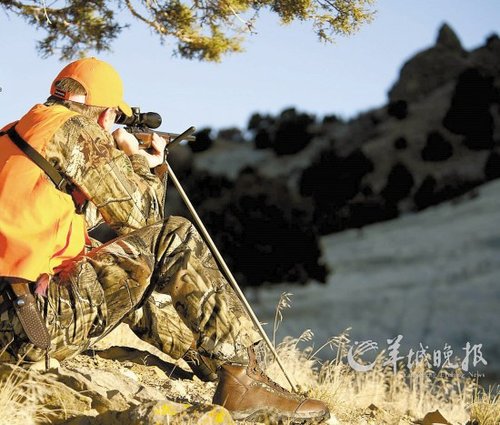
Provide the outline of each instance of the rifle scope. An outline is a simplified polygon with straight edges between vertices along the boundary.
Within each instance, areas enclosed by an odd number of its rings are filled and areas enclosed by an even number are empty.
[[[161,116],[157,113],[153,112],[149,112],[141,113],[139,107],[132,107],[132,115],[133,116],[129,117],[124,114],[120,114],[115,121],[116,124],[123,124],[130,127],[147,127],[151,129],[157,128],[161,125],[162,121]]]

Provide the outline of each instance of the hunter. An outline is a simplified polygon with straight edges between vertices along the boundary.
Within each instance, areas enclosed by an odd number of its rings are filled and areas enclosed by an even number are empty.
[[[163,217],[164,181],[167,177],[162,166],[166,141],[157,135],[153,136],[152,149],[140,149],[137,138],[122,128],[111,131],[119,114],[132,115],[131,107],[123,100],[123,85],[120,76],[111,65],[95,58],[86,58],[70,63],[57,76],[51,85],[50,96],[44,104],[36,104],[18,121],[6,125],[0,132],[0,345],[3,362],[37,362],[49,357],[62,360],[87,350],[122,322],[127,323],[136,334],[175,359],[184,357],[197,375],[206,380],[219,379],[213,402],[227,408],[235,419],[256,419],[269,416],[309,422],[327,418],[330,412],[324,403],[292,394],[275,383],[263,372],[263,353],[262,338],[218,267],[206,245],[190,221],[179,216]],[[88,236],[90,231],[102,219],[119,236],[103,244]]]

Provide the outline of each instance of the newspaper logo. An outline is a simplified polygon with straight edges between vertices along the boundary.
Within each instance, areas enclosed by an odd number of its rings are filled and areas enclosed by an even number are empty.
[[[461,359],[457,356],[453,356],[454,352],[453,348],[449,344],[445,342],[443,348],[430,350],[428,346],[421,343],[417,349],[410,348],[407,353],[401,353],[401,342],[403,339],[403,335],[398,335],[391,339],[387,339],[387,349],[382,366],[392,366],[393,372],[396,373],[399,365],[403,364],[410,370],[414,368],[419,364],[425,362],[427,366],[439,369],[446,369],[461,370],[464,372],[470,372],[474,368],[479,366],[488,364],[482,353],[482,344],[472,344],[468,342],[462,347],[463,355]],[[355,341],[353,346],[350,347],[347,356],[347,360],[352,369],[359,372],[366,372],[371,370],[375,367],[376,361],[369,363],[362,360],[363,355],[369,352],[378,350],[378,343],[372,340],[360,341],[362,342]]]

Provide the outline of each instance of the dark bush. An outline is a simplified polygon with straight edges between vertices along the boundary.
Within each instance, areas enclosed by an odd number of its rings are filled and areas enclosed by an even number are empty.
[[[417,210],[420,210],[437,203],[436,194],[436,190],[437,182],[435,178],[431,176],[427,176],[423,181],[414,196],[414,203]]]
[[[326,282],[327,269],[319,262],[321,255],[317,233],[312,224],[312,208],[310,204],[296,201],[290,196],[285,185],[277,181],[260,178],[250,169],[245,169],[229,190],[216,190],[216,180],[205,181],[205,176],[200,175],[196,182],[190,182],[190,187],[200,187],[204,193],[196,198],[198,211],[231,269],[237,275],[240,285],[260,285],[266,282],[282,282],[286,281],[305,283],[312,278],[321,282]]]
[[[495,145],[494,139],[490,138],[484,138],[466,137],[463,142],[466,147],[472,150],[488,150],[492,149]]]
[[[276,129],[272,146],[273,149],[277,155],[286,155],[295,154],[307,146],[314,135],[309,130],[309,126],[315,122],[315,117],[304,113],[297,113],[295,109],[291,108],[282,112],[276,124]]]
[[[241,130],[237,128],[233,127],[231,128],[227,128],[219,130],[217,134],[217,139],[220,139],[229,141],[237,143],[242,143],[246,141],[244,136]]]
[[[267,149],[271,147],[272,146],[272,142],[270,132],[269,134],[269,129],[265,128],[262,128],[258,130],[257,131],[254,138],[254,142],[256,149]]]
[[[208,149],[212,146],[213,142],[211,135],[211,128],[205,128],[195,133],[196,139],[195,141],[190,141],[188,144],[193,152],[199,152],[204,151]]]
[[[403,137],[398,137],[394,142],[394,148],[397,150],[404,150],[407,148],[408,144],[407,140]]]
[[[259,113],[254,113],[250,118],[247,127],[248,130],[255,131],[264,128],[269,128],[274,125],[276,119],[273,117],[269,115],[262,115]]]
[[[402,100],[397,100],[399,101],[390,102],[387,108],[387,111],[389,115],[401,120],[405,119],[408,115],[408,106],[406,101]]]
[[[397,163],[392,168],[388,176],[386,185],[381,193],[382,197],[386,200],[388,204],[396,204],[401,200],[407,197],[410,193],[414,185],[414,179],[407,167],[403,164]]]
[[[481,149],[489,149],[493,144],[492,138],[493,134],[493,119],[489,110],[491,102],[495,101],[496,93],[493,83],[493,77],[485,75],[479,70],[474,68],[470,68],[463,72],[459,77],[452,99],[450,107],[443,121],[443,125],[452,132],[465,136],[464,143],[468,148],[476,150]]]
[[[421,156],[424,161],[435,162],[443,161],[449,159],[453,154],[453,148],[451,144],[443,138],[443,136],[438,131],[434,131],[428,134],[427,141],[425,146],[421,152]]]
[[[314,221],[321,234],[329,233],[346,228],[349,218],[349,211],[341,208],[346,206],[347,202],[360,192],[360,184],[363,177],[374,169],[374,165],[364,154],[361,150],[357,149],[345,158],[339,157],[332,151],[326,151],[320,154],[310,167],[304,170],[299,183],[300,193],[304,196],[312,197],[315,212]]]
[[[210,202],[211,200],[220,198],[228,191],[232,191],[234,184],[225,177],[220,175],[212,175],[205,171],[198,171],[194,174],[192,174],[184,181],[185,190],[189,196],[191,201],[195,206],[199,206],[205,202]]]
[[[496,152],[491,152],[485,164],[485,171],[484,169],[486,179],[488,180],[492,180],[498,178],[500,178],[500,154]]]
[[[338,115],[333,114],[324,116],[322,122],[324,124],[329,124],[338,123],[343,121]]]
[[[460,196],[479,184],[481,182],[475,181],[465,181],[460,179],[456,176],[452,178],[445,179],[439,182],[432,176],[427,176],[423,181],[419,188],[414,195],[414,203],[417,210],[421,210],[428,207],[454,198]]]
[[[294,154],[306,147],[315,135],[309,131],[309,126],[315,122],[315,116],[304,113],[298,113],[293,107],[282,111],[278,117],[274,117],[267,115],[253,114],[250,119],[248,125],[248,129],[254,133],[253,141],[257,149],[273,149],[277,155],[289,155]]]
[[[339,206],[345,204],[347,200],[351,199],[359,192],[361,179],[368,173],[374,170],[374,164],[368,159],[360,149],[358,149],[345,158],[338,157],[334,152],[330,151],[323,152],[310,167],[304,170],[300,182],[300,193],[305,196],[311,196],[314,200],[315,204],[320,208],[326,204],[330,204],[334,206]]]

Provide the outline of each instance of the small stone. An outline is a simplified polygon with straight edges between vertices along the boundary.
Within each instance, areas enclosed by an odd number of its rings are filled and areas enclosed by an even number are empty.
[[[422,424],[423,425],[427,425],[442,424],[451,425],[442,415],[438,410],[435,411],[427,413],[423,419]]]
[[[120,372],[125,376],[135,381],[139,381],[139,379],[136,373],[129,369],[123,368],[122,368]]]

